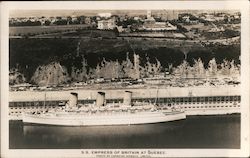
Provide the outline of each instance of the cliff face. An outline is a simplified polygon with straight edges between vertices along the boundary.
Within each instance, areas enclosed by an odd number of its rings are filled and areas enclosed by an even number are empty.
[[[126,77],[135,79],[143,77],[152,77],[167,70],[173,73],[204,77],[207,74],[216,76],[218,73],[226,75],[239,70],[240,60],[240,45],[214,47],[204,50],[193,49],[185,56],[181,50],[173,48],[174,47],[164,41],[147,40],[131,41],[129,42],[125,40],[85,39],[10,39],[10,55],[9,59],[10,75],[9,73],[10,84],[17,84],[26,82],[30,83],[34,83],[42,86],[63,84],[69,82],[86,81],[92,78],[121,78]],[[235,61],[234,64],[229,62]]]
[[[161,64],[157,59],[157,63],[150,63],[149,58],[143,67],[140,64],[140,56],[136,54],[133,55],[133,62],[129,59],[128,54],[126,60],[120,62],[118,61],[106,61],[106,59],[103,59],[100,64],[98,64],[95,68],[91,68],[87,71],[88,65],[84,57],[82,62],[78,68],[73,66],[68,69],[60,64],[59,62],[52,62],[46,65],[38,66],[30,81],[40,86],[57,85],[65,83],[72,81],[76,81],[83,82],[89,79],[94,78],[110,78],[108,79],[115,78],[129,78],[138,79],[142,77],[148,77],[153,76],[161,72]]]
[[[66,67],[59,65],[61,64],[57,62],[53,62],[47,65],[39,66],[35,72],[32,78],[32,82],[40,86],[57,85],[65,83],[72,81],[77,81],[82,82],[92,78],[121,78],[126,77],[136,79],[143,77],[152,77],[159,74],[162,70],[161,64],[157,59],[157,63],[151,63],[147,61],[145,66],[140,66],[140,59],[139,55],[134,54],[134,62],[132,62],[128,59],[120,63],[117,61],[106,61],[105,59],[95,68],[88,70],[86,69],[87,63],[83,62],[83,67],[81,68],[72,67],[70,75]],[[217,64],[215,59],[210,60],[209,63],[208,68],[204,68],[204,64],[200,58],[194,61],[194,65],[190,66],[187,61],[185,61],[177,67],[172,68],[172,74],[185,78],[193,78],[218,77],[223,76],[232,77],[239,76],[240,72],[240,68],[239,65],[235,65],[234,61],[229,62],[225,60],[222,64]],[[16,77],[11,77],[13,83],[19,83],[26,80],[23,75],[16,73]]]
[[[66,83],[68,80],[69,82],[69,76],[66,68],[62,66],[58,63],[57,62],[53,62],[49,64],[44,66],[39,66],[36,70],[34,74],[31,79],[31,81],[40,86],[55,85]]]
[[[204,64],[200,58],[199,59],[194,61],[195,64],[192,66],[190,66],[185,60],[182,64],[175,68],[173,68],[173,74],[180,76],[184,78],[186,77],[191,78],[206,78],[212,77],[210,78],[223,77],[240,77],[240,65],[236,65],[233,59],[231,62],[230,62],[226,60],[222,61],[224,62],[220,64],[217,64],[215,59],[214,58],[209,61],[207,69],[206,67],[205,69]]]
[[[25,79],[24,74],[20,73],[18,69],[11,69],[9,73],[9,83],[10,85],[19,84],[26,82],[26,77]]]

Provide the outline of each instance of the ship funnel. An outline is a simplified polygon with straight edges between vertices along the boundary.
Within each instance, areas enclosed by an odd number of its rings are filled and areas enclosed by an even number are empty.
[[[131,104],[132,96],[132,92],[130,91],[125,91],[123,102],[124,105],[126,106],[130,106]]]
[[[103,92],[99,92],[97,93],[96,106],[100,107],[101,106],[105,106],[105,93]]]
[[[78,94],[73,92],[71,94],[70,92],[69,105],[68,103],[69,108],[76,107],[78,99]]]

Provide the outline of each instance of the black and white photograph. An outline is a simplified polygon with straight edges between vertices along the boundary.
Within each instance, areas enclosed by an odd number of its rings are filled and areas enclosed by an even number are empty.
[[[213,149],[225,151],[222,155],[228,155],[227,151],[234,151],[240,153],[248,153],[241,150],[249,146],[249,127],[244,120],[249,117],[248,88],[242,86],[249,86],[249,78],[245,79],[249,74],[248,60],[249,56],[249,45],[243,47],[250,42],[241,39],[249,39],[243,32],[249,33],[249,27],[245,31],[242,26],[249,26],[245,19],[245,11],[241,5],[218,3],[219,8],[197,7],[176,7],[162,7],[160,3],[167,6],[167,2],[158,2],[156,7],[154,2],[149,2],[141,8],[135,5],[143,2],[137,2],[132,8],[126,7],[130,2],[109,2],[103,8],[101,2],[95,2],[96,7],[88,7],[86,2],[78,3],[86,7],[78,7],[77,3],[72,2],[74,7],[48,8],[41,6],[32,8],[33,3],[20,9],[16,7],[8,10],[7,50],[5,54],[8,63],[6,74],[8,90],[0,93],[6,93],[7,98],[5,109],[1,108],[1,113],[5,113],[7,140],[6,144],[9,151],[15,151],[18,157],[18,151],[26,151],[33,150],[32,155],[27,156],[42,156],[43,150],[76,149],[76,155],[86,157],[161,157],[178,155],[181,150],[188,149],[198,152],[204,149],[211,149],[210,156],[217,156]],[[172,149],[181,149],[174,152],[167,152]],[[38,155],[33,151],[40,151]]]

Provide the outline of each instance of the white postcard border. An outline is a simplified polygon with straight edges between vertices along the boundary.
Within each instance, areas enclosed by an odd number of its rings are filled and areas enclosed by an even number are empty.
[[[130,1],[100,1],[92,2],[88,1],[82,2],[52,2],[2,2],[1,5],[1,157],[79,157],[79,156],[83,157],[96,156],[83,154],[86,151],[92,152],[86,149],[81,150],[69,149],[68,150],[64,149],[50,150],[45,149],[37,150],[33,149],[26,150],[22,149],[8,150],[9,145],[8,104],[9,93],[8,80],[9,64],[8,47],[9,43],[8,36],[9,35],[8,24],[9,11],[17,9],[24,10],[30,9],[35,10],[47,9],[48,10],[54,9],[59,10],[70,10],[75,9],[79,10],[84,9],[93,10],[104,9],[102,10],[117,9],[141,10],[146,9],[160,9],[199,10],[207,10],[211,9],[216,10],[241,10],[242,17],[241,24],[241,65],[241,90],[242,94],[241,119],[241,149],[110,149],[113,151],[133,150],[138,151],[150,150],[155,151],[164,151],[164,154],[156,155],[156,157],[192,157],[196,156],[217,157],[225,156],[238,157],[249,156],[249,69],[250,65],[249,58],[249,34],[249,3],[245,1],[236,2],[228,1],[173,1],[168,2],[164,1],[136,1],[138,2]],[[97,149],[91,149],[94,150],[101,150]]]

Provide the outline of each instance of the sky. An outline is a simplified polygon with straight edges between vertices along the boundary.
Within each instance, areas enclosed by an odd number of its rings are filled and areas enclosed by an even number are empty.
[[[147,10],[135,10],[131,11],[127,10],[14,10],[10,12],[10,17],[33,17],[31,16],[38,17],[44,16],[46,17],[65,16],[73,16],[71,15],[80,16],[78,15],[93,16],[99,14],[97,13],[109,12],[113,14],[120,15],[124,14],[131,15],[146,15]],[[213,12],[215,11],[209,10],[210,11],[198,10],[175,10],[175,12],[181,13],[185,12],[194,13],[209,12]],[[161,12],[171,12],[174,10],[161,10]],[[156,11],[152,10],[152,14],[153,14],[158,11]],[[224,12],[228,12],[226,11],[221,11]]]

